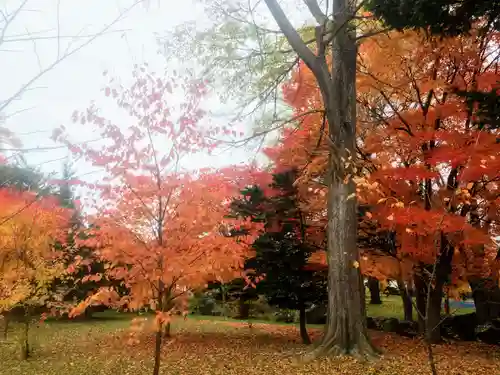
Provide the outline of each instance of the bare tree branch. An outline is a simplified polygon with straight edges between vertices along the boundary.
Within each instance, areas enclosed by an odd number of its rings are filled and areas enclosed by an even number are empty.
[[[2,31],[0,35],[0,45],[2,45],[5,39],[5,35],[7,31],[8,28],[13,21],[19,14],[22,11],[26,4],[28,0],[24,0],[19,6],[11,15],[6,15],[2,10],[1,14],[3,18],[5,23],[3,27]]]
[[[304,2],[307,6],[309,10],[316,20],[319,25],[326,25],[328,20],[328,18],[324,12],[323,14],[323,12],[319,6],[318,2],[315,0],[303,0]]]
[[[25,83],[10,97],[1,101],[0,108],[0,112],[3,112],[5,109],[34,83],[47,73],[53,69],[59,64],[85,47],[101,36],[117,23],[128,13],[145,0],[136,0],[133,4],[120,13],[116,18],[97,33],[92,36],[87,40],[78,46],[72,49],[68,49],[63,55],[59,56],[49,65],[45,68],[39,71],[39,73],[34,76]],[[9,17],[2,12],[2,16],[4,17],[5,24],[3,28],[2,33],[0,36],[0,46],[5,40],[5,34],[7,27],[19,13],[27,2],[27,0],[24,0],[20,7]]]

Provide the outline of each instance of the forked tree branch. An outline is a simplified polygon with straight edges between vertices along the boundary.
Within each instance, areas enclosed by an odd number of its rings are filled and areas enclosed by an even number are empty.
[[[307,6],[309,10],[316,20],[319,25],[326,25],[328,18],[321,9],[317,1],[315,0],[303,0],[304,2]]]
[[[82,49],[107,32],[110,28],[121,20],[129,12],[145,0],[136,0],[133,4],[120,13],[115,19],[83,43],[73,49],[66,51],[66,53],[56,58],[52,63],[45,68],[40,70],[39,72],[26,82],[12,95],[6,99],[0,101],[0,112],[2,112],[15,100],[35,82],[62,62]],[[7,27],[20,12],[27,1],[25,0],[19,8],[8,18],[2,13],[5,22],[0,37],[0,44],[5,41],[5,32]]]
[[[285,14],[282,8],[279,4],[277,0],[264,0],[278,25],[285,35],[290,45],[304,62],[313,72],[317,71],[315,61],[316,63],[316,55],[310,50]]]

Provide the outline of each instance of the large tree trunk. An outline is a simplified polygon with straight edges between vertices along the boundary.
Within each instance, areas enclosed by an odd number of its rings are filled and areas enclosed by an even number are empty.
[[[359,268],[359,256],[356,244],[357,228],[355,191],[354,183],[350,181],[345,184],[332,162],[332,170],[329,183],[328,212],[328,252],[327,256],[328,264],[328,300],[327,321],[323,338],[319,345],[310,355],[313,358],[320,355],[332,355],[347,354],[370,359],[378,353],[371,343],[367,333],[365,301],[365,290]],[[334,67],[334,71],[341,68],[346,68],[342,66]]]
[[[328,231],[327,235],[328,285],[328,311],[324,337],[316,352],[320,354],[351,354],[363,357],[371,357],[377,354],[368,337],[366,324],[365,291],[359,267],[359,254],[357,246],[357,205],[355,184],[348,176],[352,176],[356,152],[356,69],[357,49],[355,41],[355,30],[350,23],[348,27],[340,27],[333,40],[332,53],[331,86],[327,92],[322,92],[326,110],[331,148],[330,152],[328,184]],[[334,0],[332,6],[332,15],[342,15],[347,19],[353,12],[354,2],[347,0]],[[350,164],[345,162],[350,159]]]
[[[299,325],[301,340],[302,338],[303,343],[307,345],[311,344],[311,341],[307,330],[306,313],[306,308],[304,304],[301,304],[299,310]]]
[[[380,295],[380,284],[379,280],[373,277],[369,277],[368,280],[368,288],[370,291],[370,304],[374,304],[378,305],[382,303]]]
[[[407,321],[413,321],[413,311],[412,296],[410,292],[403,281],[399,280],[397,281],[400,292],[400,293],[402,300],[404,315],[404,320]]]
[[[301,38],[283,11],[277,0],[264,0],[291,46],[305,63],[313,72],[321,92],[328,126],[328,141],[330,146],[329,169],[326,178],[328,189],[328,201],[327,205],[328,221],[327,243],[328,277],[328,311],[324,337],[318,346],[305,360],[321,355],[338,354],[350,354],[365,358],[374,356],[376,352],[368,337],[366,325],[365,290],[359,268],[359,255],[357,247],[357,229],[356,188],[351,176],[355,176],[356,138],[356,66],[357,60],[356,29],[350,21],[356,10],[356,2],[351,0],[333,0],[330,15],[325,15],[316,0],[306,0],[305,2],[318,24],[316,28],[317,51],[315,55]],[[329,70],[326,53],[331,48],[332,54],[332,66]],[[329,21],[328,16],[333,17],[333,22]]]

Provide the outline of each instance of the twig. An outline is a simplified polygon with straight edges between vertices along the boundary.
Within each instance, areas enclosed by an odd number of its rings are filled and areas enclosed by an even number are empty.
[[[136,0],[135,2],[99,32],[77,47],[73,48],[72,50],[68,50],[65,54],[61,56],[44,69],[43,69],[20,87],[12,96],[2,101],[0,105],[0,112],[3,112],[8,105],[9,105],[25,91],[29,87],[36,81],[54,68],[59,64],[85,47],[102,35],[114,25],[122,19],[124,15],[129,12],[139,4],[143,2],[143,0]],[[0,40],[0,44],[2,43],[4,35],[2,35]],[[25,4],[27,0],[23,1],[23,5]],[[4,33],[6,28],[5,27],[3,31]],[[15,13],[16,16],[19,12]]]

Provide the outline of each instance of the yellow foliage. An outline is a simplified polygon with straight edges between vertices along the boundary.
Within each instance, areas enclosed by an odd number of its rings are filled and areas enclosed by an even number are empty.
[[[69,217],[65,209],[58,207],[56,201],[48,198],[41,199],[33,194],[15,192],[4,189],[0,193],[0,311],[7,310],[18,304],[33,304],[42,303],[47,299],[48,285],[65,271],[59,255],[52,245],[60,230],[66,227]]]

